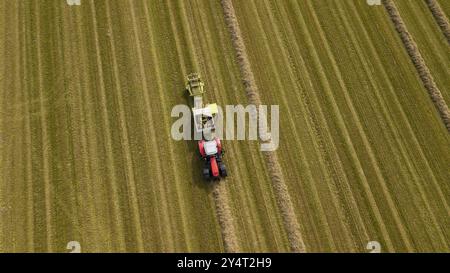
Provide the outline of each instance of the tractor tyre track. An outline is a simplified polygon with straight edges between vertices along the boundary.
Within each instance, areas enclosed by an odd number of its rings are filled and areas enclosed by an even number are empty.
[[[40,104],[39,102],[41,131],[42,141],[42,154],[44,187],[45,205],[46,242],[46,251],[51,253],[53,249],[52,238],[53,234],[52,219],[51,184],[51,177],[49,164],[50,156],[50,145],[47,120],[47,108],[45,104],[44,93],[43,73],[42,69],[43,65],[42,56],[41,36],[40,11],[40,5],[36,0],[35,4],[36,12],[36,27],[35,31],[37,39],[36,40],[36,51],[38,72],[37,70],[38,78],[38,85]]]
[[[233,223],[233,217],[228,203],[229,201],[227,191],[223,183],[216,183],[213,187],[212,192],[216,210],[217,218],[218,219],[224,244],[224,248],[226,252],[231,253],[236,253],[240,251],[235,229]]]
[[[24,173],[26,174],[26,178],[27,192],[26,190],[27,208],[28,208],[26,216],[27,222],[27,239],[28,237],[27,251],[33,252],[35,247],[34,240],[35,231],[34,220],[34,196],[33,191],[32,160],[32,152],[31,145],[32,141],[31,128],[31,123],[30,116],[27,116],[24,120],[24,131],[26,135],[26,139],[23,144],[26,149],[25,151],[26,155],[26,160]],[[23,113],[29,113],[31,107],[29,103],[28,95],[26,91],[29,84],[26,80],[25,76],[22,79],[24,88],[21,92],[23,97],[26,101],[23,106]],[[21,30],[22,34],[21,38],[22,48],[21,54],[26,57],[26,46],[27,36],[25,20],[25,15],[24,17],[22,13],[22,18],[21,22],[22,26]],[[22,56],[23,75],[27,75],[28,73],[27,58]],[[19,8],[25,13],[23,4],[22,2]],[[2,107],[1,103],[0,107]],[[0,197],[1,199],[1,192]]]

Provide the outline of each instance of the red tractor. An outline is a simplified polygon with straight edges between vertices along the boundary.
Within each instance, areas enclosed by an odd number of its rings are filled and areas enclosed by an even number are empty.
[[[221,177],[227,177],[227,171],[225,165],[222,161],[223,151],[220,139],[216,137],[212,140],[208,141],[203,139],[198,142],[199,150],[200,154],[203,159],[205,163],[203,170],[203,175],[206,180],[217,179],[217,181]]]
[[[196,136],[202,136],[195,139],[201,139],[198,144],[200,154],[205,163],[203,170],[203,175],[206,180],[218,180],[222,177],[227,177],[227,171],[225,166],[222,161],[223,151],[221,142],[219,138],[215,136],[215,118],[218,113],[218,107],[215,103],[204,105],[203,103],[204,85],[197,73],[188,74],[186,89],[191,97],[193,97],[194,105],[192,110]]]

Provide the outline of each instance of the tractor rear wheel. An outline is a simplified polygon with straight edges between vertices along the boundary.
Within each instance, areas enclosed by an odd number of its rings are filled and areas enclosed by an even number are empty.
[[[225,164],[221,163],[219,167],[221,176],[223,177],[227,177],[227,170]]]
[[[209,181],[211,178],[211,177],[210,173],[209,168],[204,168],[203,171],[203,175],[205,180]]]

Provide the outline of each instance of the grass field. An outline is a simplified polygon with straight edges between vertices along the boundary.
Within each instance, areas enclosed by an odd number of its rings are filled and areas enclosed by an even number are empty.
[[[286,223],[290,220],[298,222],[307,251],[367,252],[368,241],[379,241],[385,252],[450,251],[450,172],[450,136],[440,118],[383,6],[369,6],[363,1],[302,1],[236,0],[232,1],[262,105],[280,104],[280,146],[276,155],[295,215],[289,220],[280,203],[283,198],[276,189],[268,158],[254,141],[225,141],[225,159],[230,176],[218,186],[203,182],[195,141],[173,141],[170,132],[174,119],[169,115],[174,105],[191,103],[185,93],[185,76],[192,71],[198,71],[204,79],[207,101],[224,105],[249,104],[242,73],[220,1],[81,0],[81,6],[68,6],[64,0],[18,1],[0,1],[0,252],[68,252],[66,246],[69,241],[79,241],[83,252],[211,252],[234,251],[257,252],[288,252],[293,244]],[[409,1],[395,1],[446,101],[450,102],[450,48],[426,5]],[[440,2],[447,14],[449,5]]]

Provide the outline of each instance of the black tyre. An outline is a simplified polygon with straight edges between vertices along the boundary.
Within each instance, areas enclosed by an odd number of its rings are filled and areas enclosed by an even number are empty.
[[[220,163],[219,170],[222,177],[227,177],[227,170],[225,164],[222,163],[221,165]]]
[[[212,179],[211,178],[210,172],[208,168],[204,168],[203,171],[203,173],[204,179],[208,181]]]

